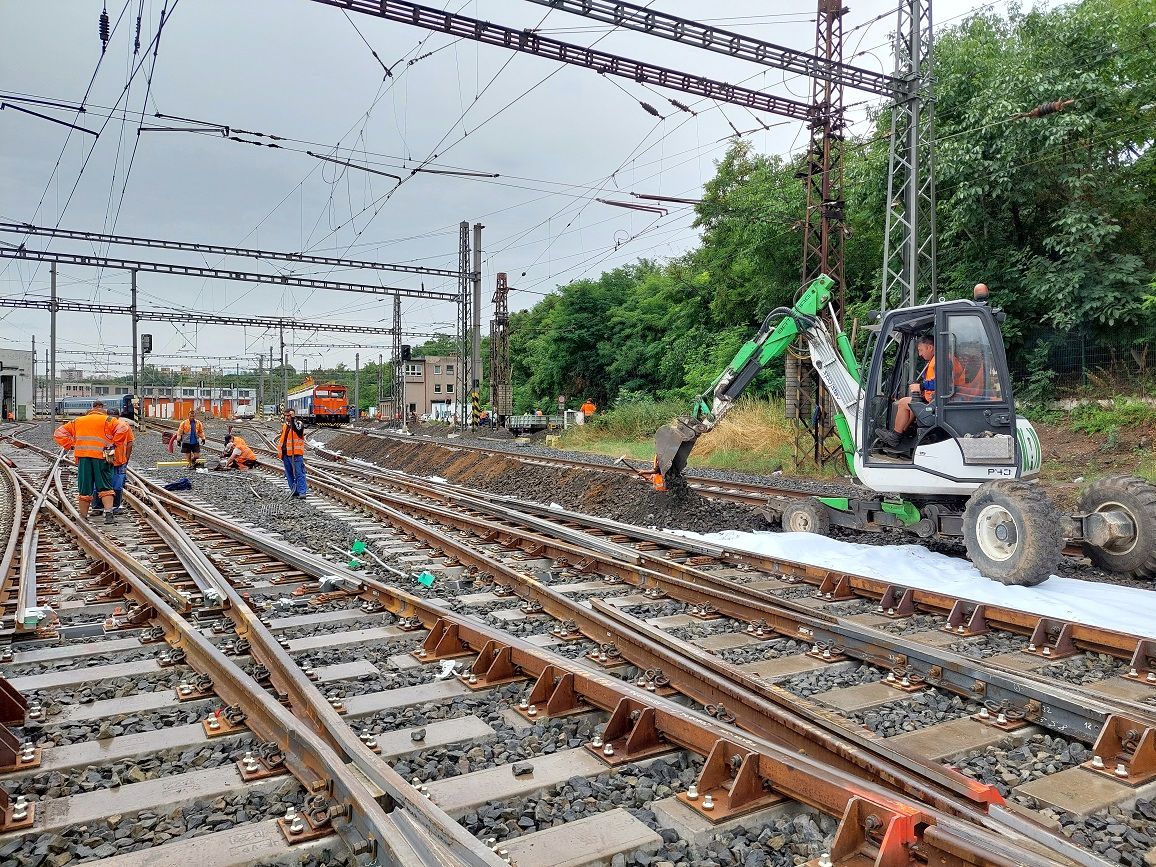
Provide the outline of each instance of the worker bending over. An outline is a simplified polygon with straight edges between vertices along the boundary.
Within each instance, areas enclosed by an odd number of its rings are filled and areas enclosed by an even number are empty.
[[[113,523],[114,491],[112,481],[112,472],[117,440],[124,437],[118,419],[112,418],[105,413],[104,402],[97,400],[87,414],[59,426],[54,433],[54,438],[61,447],[67,450],[71,449],[77,464],[77,472],[79,512],[82,518],[88,518],[94,496],[102,502],[105,524]]]
[[[228,434],[225,438],[225,448],[221,455],[223,469],[234,469],[247,470],[258,465],[257,457],[255,453],[247,443],[244,438],[238,435]]]
[[[291,497],[305,498],[307,492],[304,462],[305,443],[304,424],[296,418],[293,409],[287,409],[284,415],[284,421],[279,438],[278,445]]]

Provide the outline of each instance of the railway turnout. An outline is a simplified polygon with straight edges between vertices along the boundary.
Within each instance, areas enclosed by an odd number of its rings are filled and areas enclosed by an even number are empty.
[[[194,856],[203,864],[787,864],[1142,864],[1156,774],[1156,647],[1150,639],[751,554],[557,508],[541,507],[317,453],[309,466],[310,493],[292,521],[271,522],[277,464],[267,455],[250,475],[194,475],[193,493],[166,491],[159,473],[132,474],[123,519],[108,529],[81,521],[67,493],[71,468],[33,443],[37,431],[16,429],[0,445],[4,530],[0,678],[0,859],[7,864],[174,864]]]

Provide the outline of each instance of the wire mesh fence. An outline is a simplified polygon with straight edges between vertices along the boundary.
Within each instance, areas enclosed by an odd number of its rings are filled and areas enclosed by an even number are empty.
[[[1042,369],[1053,372],[1052,383],[1059,390],[1070,390],[1107,385],[1117,388],[1133,388],[1150,379],[1156,368],[1156,322],[1147,328],[1123,330],[1115,333],[1094,333],[1083,331],[1058,332],[1050,329],[1038,329],[1028,333],[1018,349],[1009,352],[1008,362],[1013,379],[1020,383],[1029,380]]]

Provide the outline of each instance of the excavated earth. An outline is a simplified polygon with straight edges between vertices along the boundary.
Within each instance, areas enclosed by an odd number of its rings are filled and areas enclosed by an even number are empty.
[[[555,503],[567,508],[638,525],[706,532],[728,529],[768,529],[767,523],[757,510],[743,505],[709,500],[690,491],[678,493],[656,492],[644,478],[593,471],[535,465],[499,455],[460,450],[426,440],[399,441],[373,438],[354,433],[343,433],[329,440],[328,446],[346,456],[369,461],[379,466],[422,476],[437,476],[451,482],[496,494],[548,504]]]

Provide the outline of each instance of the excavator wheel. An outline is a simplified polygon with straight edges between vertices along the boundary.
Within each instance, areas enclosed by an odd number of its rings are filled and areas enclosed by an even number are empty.
[[[814,498],[800,498],[791,502],[783,509],[781,518],[782,528],[785,532],[802,532],[828,535],[830,530],[830,518],[826,505]]]
[[[1111,534],[1098,534],[1084,541],[1084,550],[1094,564],[1104,569],[1141,578],[1156,576],[1156,487],[1137,477],[1126,475],[1112,475],[1096,481],[1082,492],[1077,505],[1078,512],[1090,516],[1085,521],[1086,527],[1092,530],[1091,516],[1103,516],[1111,521],[1122,523],[1123,531]]]
[[[1063,540],[1063,523],[1058,510],[1040,486],[1029,482],[1008,480],[985,483],[970,496],[963,515],[963,529],[965,545],[969,558],[984,576],[1008,585],[1034,586],[1046,580],[1055,570],[1062,556]]]

